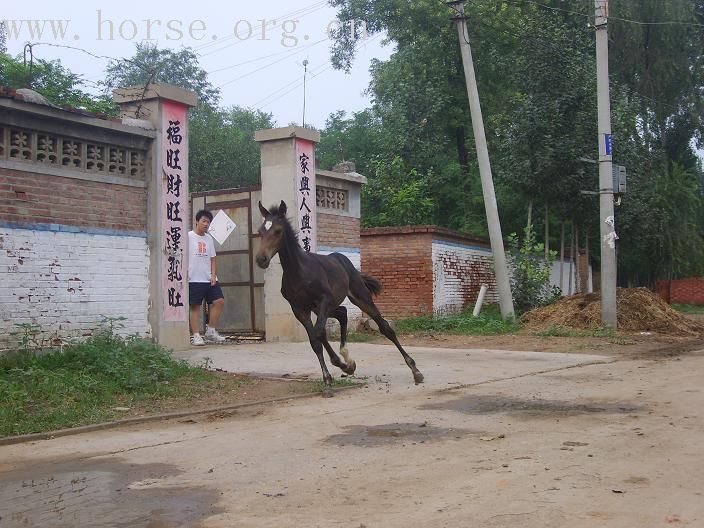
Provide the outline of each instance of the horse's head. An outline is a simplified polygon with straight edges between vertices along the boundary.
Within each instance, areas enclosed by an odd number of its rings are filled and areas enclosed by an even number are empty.
[[[271,260],[281,248],[285,238],[286,228],[288,224],[286,217],[287,207],[283,199],[278,207],[274,206],[268,211],[259,201],[259,209],[265,220],[259,228],[260,240],[260,246],[256,256],[256,262],[259,267],[264,269],[268,267]]]

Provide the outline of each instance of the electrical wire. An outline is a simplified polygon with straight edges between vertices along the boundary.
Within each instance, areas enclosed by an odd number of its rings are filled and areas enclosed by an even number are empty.
[[[268,68],[289,58],[294,55],[301,53],[307,49],[305,46],[291,53],[291,54],[271,62],[247,73],[239,76],[235,78],[222,83],[217,86],[217,88],[221,88],[232,83],[247,77]],[[327,40],[327,36],[326,38],[322,39],[313,44],[317,44],[326,40]]]
[[[293,48],[271,54],[265,56],[259,57],[235,64],[227,66],[206,72],[209,74],[219,73],[219,72],[255,62],[284,54],[288,55],[300,52],[302,50],[309,49],[329,39],[324,38],[313,43],[307,45],[300,49]],[[274,64],[279,61],[274,62],[269,65]]]
[[[216,45],[234,39],[239,39],[234,42],[229,42],[219,48],[210,50],[204,53],[198,53],[202,58],[224,50],[231,47],[265,35],[267,28],[266,26],[267,20],[263,20],[264,24],[260,25],[258,29],[253,31],[246,39],[241,39],[234,33],[222,39],[205,44],[196,49],[199,51],[206,48],[207,46]],[[285,21],[291,20],[292,15],[301,17],[309,15],[326,7],[327,2],[323,1],[287,14],[280,17],[272,18],[271,21],[275,21],[278,19],[285,18]],[[318,6],[313,9],[309,9],[314,6]]]
[[[284,86],[271,93],[253,105],[253,106],[259,110],[268,106],[280,99],[289,93],[302,86],[303,82],[299,77]],[[317,77],[323,73],[333,68],[333,63],[329,61],[326,65],[314,73],[309,73],[309,79],[311,80]],[[382,33],[378,33],[365,41],[361,41],[355,51],[359,50],[361,46],[367,44],[380,37]],[[276,98],[266,101],[292,84],[295,84],[291,88],[281,93]]]

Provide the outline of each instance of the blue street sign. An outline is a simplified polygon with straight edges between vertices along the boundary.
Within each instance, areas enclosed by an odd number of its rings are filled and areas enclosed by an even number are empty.
[[[605,146],[605,154],[611,157],[612,153],[612,135],[610,134],[604,134]]]

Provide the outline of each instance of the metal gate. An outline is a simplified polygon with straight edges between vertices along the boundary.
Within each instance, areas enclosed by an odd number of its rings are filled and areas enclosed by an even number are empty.
[[[251,187],[210,191],[199,193],[191,193],[191,216],[193,220],[197,211],[204,208],[209,210],[215,215],[222,209],[237,226],[221,246],[215,241],[217,256],[217,276],[225,298],[225,307],[218,326],[218,331],[245,336],[249,334],[264,334],[264,315],[263,292],[264,279],[263,271],[254,265],[254,253],[259,243],[259,235],[253,231],[259,227],[254,225],[253,210],[259,219],[257,204],[261,196],[261,187]]]

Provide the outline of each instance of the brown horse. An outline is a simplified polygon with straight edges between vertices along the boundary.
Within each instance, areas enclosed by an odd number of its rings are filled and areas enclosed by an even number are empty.
[[[282,200],[280,205],[267,210],[259,202],[259,208],[265,220],[259,230],[261,241],[255,260],[260,268],[267,268],[274,257],[278,252],[283,271],[281,293],[289,303],[295,316],[305,328],[311,345],[319,360],[326,389],[323,396],[331,396],[332,377],[327,368],[323,354],[323,347],[328,352],[331,362],[347,374],[354,374],[356,363],[350,359],[346,346],[347,330],[347,309],[340,305],[346,297],[377,323],[381,333],[395,344],[412,372],[416,384],[423,382],[423,376],[416,366],[415,362],[402,347],[389,323],[383,318],[373,301],[372,294],[379,294],[382,285],[374,278],[360,273],[347,257],[339,253],[324,255],[306,252],[299,246],[296,234],[286,216],[287,206]],[[341,331],[340,352],[344,359],[344,363],[328,342],[326,334],[326,320],[331,317],[339,321]],[[311,319],[311,312],[317,315],[315,326]]]

